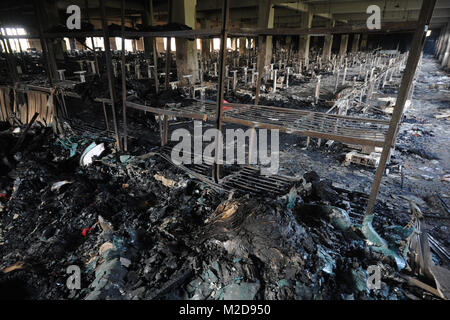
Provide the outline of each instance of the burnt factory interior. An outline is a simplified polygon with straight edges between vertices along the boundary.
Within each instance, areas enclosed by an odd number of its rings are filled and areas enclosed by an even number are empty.
[[[450,0],[14,0],[0,1],[0,300],[428,300],[447,300],[450,296]]]

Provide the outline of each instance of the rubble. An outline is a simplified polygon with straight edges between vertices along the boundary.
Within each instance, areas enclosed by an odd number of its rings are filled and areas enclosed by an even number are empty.
[[[283,47],[284,37],[275,35],[268,65],[260,67],[261,38],[257,48],[254,39],[238,49],[233,28],[229,29],[234,45],[224,56],[208,47],[214,46],[210,32],[178,23],[138,26],[132,18],[132,27],[124,27],[134,52],[115,50],[121,25],[109,24],[111,52],[101,51],[91,39],[78,38],[84,50],[59,51],[57,60],[30,51],[15,55],[2,52],[0,82],[7,85],[0,92],[0,299],[135,300],[311,300],[435,300],[448,299],[449,229],[448,98],[447,76],[425,57],[405,106],[382,180],[374,214],[365,214],[372,186],[388,132],[391,116],[396,114],[396,104],[402,76],[411,70],[406,69],[407,55],[403,49],[332,53],[333,41],[329,44],[329,58],[317,48],[317,40],[307,58],[289,44],[289,51]],[[192,119],[202,119],[205,128],[215,128],[223,120],[224,128],[280,128],[280,167],[277,175],[263,175],[259,166],[223,165],[217,171],[211,159],[201,164],[175,165],[168,152],[174,145],[166,141],[174,129],[193,129]],[[178,52],[162,51],[162,35],[146,35],[142,44],[135,32],[167,32],[177,39]],[[8,73],[5,57],[13,57],[24,71],[18,82],[2,75]],[[80,289],[67,286],[70,267],[80,268]],[[44,77],[48,63],[57,63],[58,79]],[[35,85],[40,89],[38,109],[26,93]],[[370,281],[373,270],[381,273],[376,289]],[[45,116],[47,95],[56,113]],[[198,56],[191,41],[199,37],[202,49]],[[44,32],[65,32],[63,25],[57,25]],[[84,23],[81,31],[92,31],[94,26]],[[145,8],[144,18],[154,8]],[[58,48],[54,39],[50,52]]]
[[[19,161],[10,164],[15,177],[2,182],[1,188],[6,190],[5,212],[0,215],[2,242],[0,249],[2,255],[0,281],[2,291],[17,285],[17,292],[22,298],[55,299],[237,299],[404,299],[413,294],[406,284],[391,280],[396,268],[395,260],[383,259],[382,290],[368,291],[365,286],[367,266],[380,264],[380,255],[365,239],[358,227],[347,212],[331,183],[311,172],[284,197],[261,197],[249,195],[229,200],[227,194],[211,193],[201,182],[186,175],[156,156],[146,158],[132,157],[126,162],[118,161],[106,163],[97,160],[88,167],[80,165],[82,147],[72,156],[72,149],[56,143],[51,131],[34,127],[24,140]],[[82,270],[82,289],[78,291],[66,288],[66,267],[77,264]],[[39,132],[40,145],[27,143],[30,137]],[[107,158],[111,149],[105,141],[105,153],[99,155],[99,160]]]

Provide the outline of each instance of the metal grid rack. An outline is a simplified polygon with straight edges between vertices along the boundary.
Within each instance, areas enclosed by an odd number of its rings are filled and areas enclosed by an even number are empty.
[[[361,118],[286,108],[279,108],[270,106],[237,104],[225,103],[224,106],[229,108],[223,112],[222,122],[232,123],[255,128],[277,129],[282,132],[338,141],[340,142],[382,147],[389,127],[389,121],[366,118]],[[127,106],[136,109],[161,115],[187,118],[201,120],[205,121],[217,119],[215,112],[215,104],[204,102],[196,102],[188,106],[175,105],[173,104],[163,108],[158,108],[127,102]]]

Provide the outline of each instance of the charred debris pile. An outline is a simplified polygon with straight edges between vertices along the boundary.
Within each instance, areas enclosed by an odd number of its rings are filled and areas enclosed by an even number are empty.
[[[377,217],[373,225],[389,243],[389,250],[375,250],[363,232],[361,213],[353,209],[365,202],[363,195],[333,188],[330,182],[321,178],[314,172],[307,173],[293,184],[289,193],[280,197],[217,190],[173,166],[160,156],[157,149],[136,148],[129,154],[120,154],[115,151],[113,139],[69,134],[57,137],[51,129],[36,124],[27,130],[2,123],[0,135],[0,298],[57,299],[394,299],[437,298],[432,293],[410,283],[405,273],[415,278],[409,265],[400,270],[398,259],[406,258],[413,226],[402,227]],[[81,271],[81,290],[67,288],[68,266],[78,266]],[[367,285],[369,266],[377,266],[381,273],[381,284],[376,290],[370,290]]]

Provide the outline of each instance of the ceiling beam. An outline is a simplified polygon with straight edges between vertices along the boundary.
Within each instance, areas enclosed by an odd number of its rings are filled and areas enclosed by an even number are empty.
[[[316,3],[308,1],[310,9],[314,14],[323,13],[340,14],[355,13],[359,13],[361,14],[366,13],[367,8],[371,5],[378,5],[380,8],[382,13],[392,11],[398,11],[421,10],[422,0],[398,0],[394,1],[376,0],[363,0],[361,1],[351,1],[353,2],[345,1],[330,1],[326,3]],[[443,9],[450,8],[450,1],[441,1],[436,5],[435,9]]]

